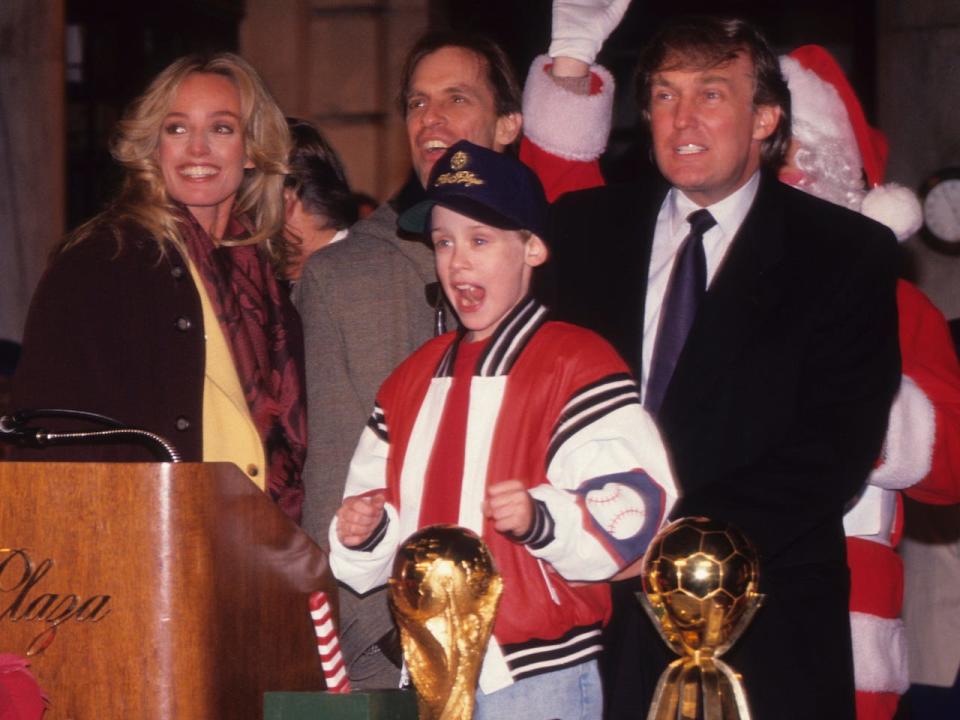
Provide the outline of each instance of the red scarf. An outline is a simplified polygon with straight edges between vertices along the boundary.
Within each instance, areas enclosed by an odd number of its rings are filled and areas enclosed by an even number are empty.
[[[287,515],[299,523],[303,499],[302,470],[306,453],[306,413],[304,388],[302,336],[298,320],[287,295],[281,289],[265,254],[255,245],[216,247],[210,237],[188,211],[183,210],[178,220],[178,226],[190,257],[197,268],[229,346],[250,413],[264,446],[267,464],[266,489]],[[225,236],[236,239],[250,236],[241,220],[232,216]]]

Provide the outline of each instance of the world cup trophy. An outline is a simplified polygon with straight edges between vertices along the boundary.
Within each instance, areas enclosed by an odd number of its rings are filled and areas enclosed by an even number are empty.
[[[503,585],[487,547],[476,534],[464,528],[450,525],[431,525],[413,534],[400,546],[395,559],[389,592],[391,608],[399,627],[404,658],[417,693],[420,720],[472,720],[476,688],[483,659],[492,629]]]
[[[669,647],[681,657],[663,670],[646,720],[749,720],[751,716],[741,677],[719,657],[738,640],[762,602],[763,596],[758,593],[759,565],[756,551],[746,536],[730,525],[700,517],[678,519],[661,530],[648,547],[643,564],[644,596],[640,596],[641,603]]]

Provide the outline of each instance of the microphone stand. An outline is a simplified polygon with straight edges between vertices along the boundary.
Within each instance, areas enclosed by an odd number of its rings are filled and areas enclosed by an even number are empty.
[[[86,442],[96,442],[115,440],[130,440],[147,444],[160,453],[166,461],[176,463],[182,462],[182,457],[174,445],[161,436],[146,430],[128,427],[116,420],[107,416],[92,412],[66,409],[38,409],[36,410],[21,410],[9,415],[0,416],[0,441],[15,443],[22,446],[41,448],[51,445]],[[65,418],[82,420],[107,426],[108,429],[100,430],[61,432],[52,432],[43,428],[31,427],[27,423],[36,418]]]

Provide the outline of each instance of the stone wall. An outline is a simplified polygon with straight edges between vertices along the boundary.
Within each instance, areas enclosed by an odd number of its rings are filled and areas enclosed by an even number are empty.
[[[410,169],[405,130],[395,104],[402,62],[407,50],[428,25],[428,0],[248,0],[240,37],[240,52],[258,68],[286,114],[308,119],[317,124],[344,161],[352,187],[383,200],[402,185]]]
[[[878,118],[880,126],[888,135],[891,151],[887,177],[916,189],[932,173],[945,167],[960,167],[960,4],[954,0],[878,0],[877,75]],[[914,262],[914,279],[949,318],[960,317],[960,246],[950,253],[935,250],[919,236],[908,241],[906,246]]]
[[[62,0],[52,0],[38,3],[33,0],[3,0],[0,4],[0,338],[20,339],[30,298],[52,247],[64,234],[65,198],[64,164],[65,160],[64,88],[64,9]]]

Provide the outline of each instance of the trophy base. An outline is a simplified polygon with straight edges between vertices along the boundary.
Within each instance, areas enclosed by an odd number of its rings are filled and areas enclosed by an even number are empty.
[[[725,663],[717,658],[695,661],[685,658],[672,662],[659,679],[647,720],[752,720],[741,678]]]
[[[367,692],[354,692],[341,694],[321,692],[268,692],[264,694],[264,720],[418,720],[417,695],[411,690],[379,690]]]

